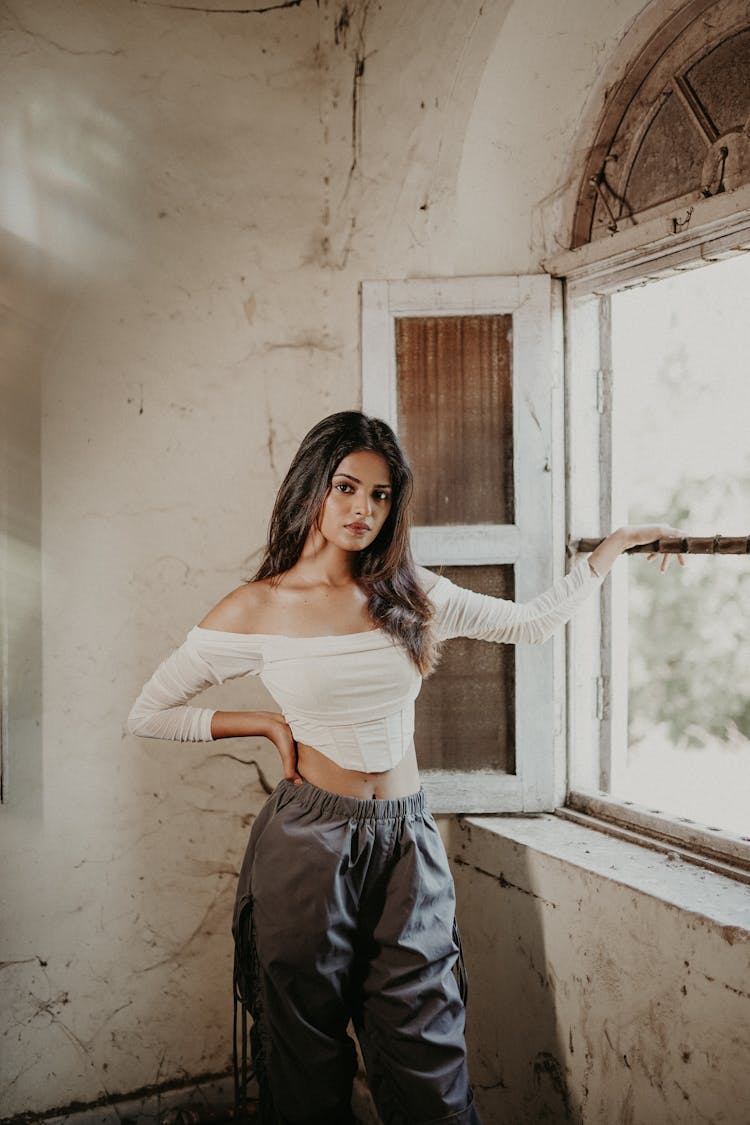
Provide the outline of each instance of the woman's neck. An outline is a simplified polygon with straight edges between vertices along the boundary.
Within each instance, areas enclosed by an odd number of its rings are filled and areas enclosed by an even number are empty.
[[[287,572],[301,582],[306,584],[339,587],[356,583],[355,566],[355,553],[343,550],[325,539],[314,527],[309,533],[301,554],[296,564]]]

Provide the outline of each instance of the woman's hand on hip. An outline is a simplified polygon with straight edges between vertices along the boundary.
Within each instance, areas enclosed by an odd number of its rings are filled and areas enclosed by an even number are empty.
[[[262,712],[267,724],[267,728],[264,733],[269,740],[273,742],[281,758],[285,778],[293,781],[295,785],[302,785],[302,779],[297,771],[297,746],[290,727],[284,716],[274,712]]]
[[[297,784],[302,784],[302,779],[297,771],[297,748],[291,729],[284,716],[276,712],[264,711],[251,711],[231,712],[217,710],[212,717],[211,726],[212,738],[216,739],[232,737],[264,737],[273,742],[281,757],[285,777]]]

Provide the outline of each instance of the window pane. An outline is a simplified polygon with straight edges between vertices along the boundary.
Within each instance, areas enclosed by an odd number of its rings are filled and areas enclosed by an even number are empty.
[[[703,164],[706,148],[689,119],[686,111],[676,95],[669,95],[655,116],[645,135],[632,168],[625,194],[628,206],[635,214],[669,199],[673,199],[690,190],[700,189]]]
[[[446,768],[457,770],[495,769],[506,772],[515,771],[515,729],[514,646],[457,638],[443,644],[441,663],[436,672],[425,681],[417,702],[416,717],[416,745],[420,767],[429,769]],[[514,586],[513,566],[442,567],[438,571],[458,585],[495,596],[512,599]]]
[[[750,398],[746,359],[750,345],[747,294],[750,290],[750,255],[744,255],[617,295],[613,300],[615,491],[621,492],[621,514],[631,523],[664,518],[695,536],[747,535],[750,506],[750,445],[747,438]],[[683,571],[674,562],[664,576],[641,555],[619,563],[628,569],[628,737],[612,764],[614,795],[743,835],[750,829],[750,683],[746,674],[750,652],[750,556],[688,556]]]
[[[396,320],[399,432],[415,472],[414,523],[418,525],[513,523],[513,426],[511,384],[512,316],[506,315],[401,318]]]
[[[750,114],[750,84],[747,79],[750,72],[750,30],[745,30],[723,41],[708,54],[691,67],[687,74],[688,79],[720,134],[741,128]]]

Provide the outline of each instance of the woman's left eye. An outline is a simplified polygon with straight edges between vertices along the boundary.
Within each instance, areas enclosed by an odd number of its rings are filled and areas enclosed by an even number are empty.
[[[389,494],[385,492],[378,492],[374,494],[376,499],[380,501],[385,501],[389,499]]]

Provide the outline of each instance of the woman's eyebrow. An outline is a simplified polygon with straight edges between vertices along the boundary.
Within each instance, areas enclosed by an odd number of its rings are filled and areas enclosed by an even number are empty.
[[[339,472],[340,473],[335,473],[333,479],[339,476],[344,477],[358,484],[362,483],[359,479],[347,473]],[[392,486],[389,484],[377,484],[372,487],[383,489],[390,489]]]

